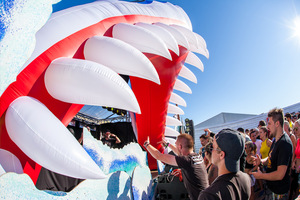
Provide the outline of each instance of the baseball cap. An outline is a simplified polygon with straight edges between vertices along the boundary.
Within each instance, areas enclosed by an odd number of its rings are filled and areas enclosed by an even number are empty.
[[[245,142],[243,136],[238,131],[227,128],[228,129],[223,129],[218,133],[215,136],[216,141],[220,149],[225,152],[225,164],[228,171],[233,172],[238,172],[240,168],[240,158],[245,148]]]

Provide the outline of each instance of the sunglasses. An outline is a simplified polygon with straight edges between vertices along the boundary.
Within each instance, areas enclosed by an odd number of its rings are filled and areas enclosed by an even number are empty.
[[[221,152],[222,150],[218,148],[212,148],[214,147],[210,148],[209,148],[212,153],[213,150]]]

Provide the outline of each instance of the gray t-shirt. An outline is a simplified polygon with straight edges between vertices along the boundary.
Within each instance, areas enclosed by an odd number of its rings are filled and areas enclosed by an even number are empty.
[[[181,169],[184,184],[189,194],[191,200],[196,200],[198,197],[200,192],[206,188],[208,187],[208,178],[206,170],[203,159],[201,155],[196,153],[193,153],[187,156],[175,156],[178,167]]]

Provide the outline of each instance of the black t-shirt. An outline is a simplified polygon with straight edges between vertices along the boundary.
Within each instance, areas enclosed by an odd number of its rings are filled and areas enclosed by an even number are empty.
[[[229,200],[241,200],[248,199],[250,198],[251,190],[251,183],[250,176],[247,174],[240,171],[239,172],[226,174],[217,177],[210,187],[200,193],[198,200],[212,200],[216,199]]]
[[[288,192],[289,190],[290,182],[290,178],[289,174],[291,165],[291,162],[293,151],[292,143],[289,137],[285,132],[280,139],[276,142],[274,141],[270,149],[266,171],[268,173],[275,171],[276,171],[278,166],[282,165],[286,165],[287,169],[285,175],[283,179],[278,181],[266,181],[269,189],[276,194],[283,194]]]
[[[208,187],[208,178],[203,159],[201,155],[199,154],[193,153],[187,156],[175,156],[178,167],[181,169],[184,184],[189,194],[191,200],[196,200],[198,197],[200,192],[206,188]]]

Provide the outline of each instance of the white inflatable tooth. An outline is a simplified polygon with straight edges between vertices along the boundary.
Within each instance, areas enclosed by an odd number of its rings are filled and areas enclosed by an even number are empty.
[[[167,116],[166,119],[166,125],[169,126],[181,126],[182,125],[181,121],[180,121],[177,119],[173,117],[169,116]]]
[[[39,101],[31,97],[24,96],[17,99],[11,103],[6,113],[5,122],[8,134],[14,143],[30,158],[42,166],[57,173],[72,177],[84,179],[99,179],[107,177],[86,152],[75,138],[61,122]]]
[[[201,54],[202,55],[204,55],[208,60],[209,58],[209,54],[207,49],[203,49],[202,47],[197,48],[193,46],[191,46],[190,51]]]
[[[177,90],[190,94],[192,93],[192,90],[188,87],[190,86],[188,86],[182,81],[178,79],[175,81],[174,88],[176,90]]]
[[[209,60],[209,50],[208,49],[204,50],[206,51],[206,56]]]
[[[194,32],[192,33],[197,37],[198,43],[198,47],[192,46],[191,45],[190,51],[191,51],[204,55],[208,60],[209,58],[209,52],[208,52],[205,40],[198,34]]]
[[[150,24],[146,24],[146,23],[139,22],[134,25],[142,27],[152,32],[157,35],[164,41],[168,48],[169,49],[173,51],[176,55],[179,55],[179,51],[178,44],[176,40],[171,33],[164,29],[164,28]]]
[[[193,33],[197,39],[199,45],[203,47],[205,49],[207,49],[207,45],[203,37],[200,35],[194,32]]]
[[[130,24],[120,23],[115,25],[114,26],[112,32],[113,37],[117,39],[121,40],[131,45],[136,48],[142,52],[146,53],[150,53],[162,56],[170,60],[172,60],[171,54],[170,53],[166,45],[160,37],[144,28],[132,25]]]
[[[175,105],[171,104],[168,105],[167,113],[170,114],[175,114],[184,115],[184,111],[182,109]]]
[[[178,44],[186,48],[186,49],[190,49],[190,46],[188,41],[184,34],[181,33],[181,32],[174,28],[168,25],[158,22],[159,23],[154,23],[154,25],[161,27],[165,29],[171,33],[177,41]]]
[[[135,96],[131,89],[128,85],[117,73],[102,65],[91,61],[67,58],[60,58],[53,61],[49,66],[45,74],[45,82],[46,88],[50,95],[55,98],[64,102],[79,104],[83,104],[118,108],[138,113],[140,113],[140,109]]]
[[[204,71],[204,67],[202,62],[195,54],[190,51],[187,56],[185,62],[186,63],[194,66],[198,68],[203,72]]]
[[[167,137],[177,137],[180,133],[176,131],[176,130],[169,127],[165,127],[165,134],[163,134]]]
[[[176,104],[186,107],[187,106],[186,102],[182,97],[177,94],[173,92],[172,91],[170,98],[170,100],[169,101]]]
[[[187,67],[183,65],[181,70],[179,74],[179,76],[183,77],[195,83],[197,83],[197,79],[193,72],[187,68]]]
[[[108,37],[99,36],[95,36],[87,40],[84,47],[84,55],[86,60],[94,61],[107,67],[111,69],[120,74],[134,76],[149,80],[154,82],[160,84],[159,76],[155,68],[148,58],[142,53],[137,49],[130,45],[120,40]]]
[[[181,25],[171,24],[173,25],[169,25],[174,28],[180,32],[184,35],[185,35],[189,43],[190,47],[194,46],[195,48],[199,47],[199,43],[196,36],[193,32],[194,31],[192,31],[185,27],[179,26]]]

